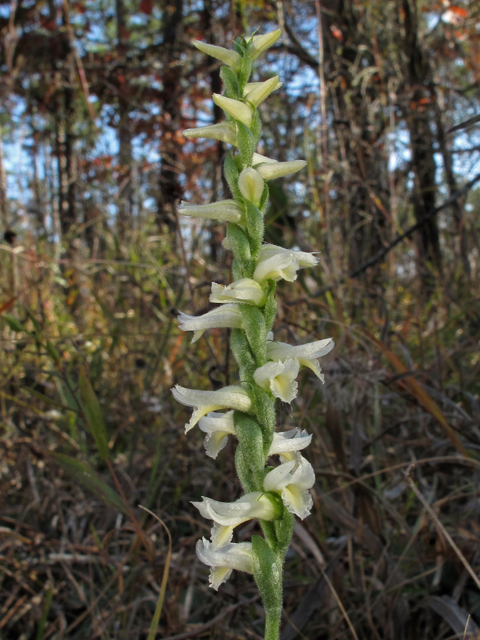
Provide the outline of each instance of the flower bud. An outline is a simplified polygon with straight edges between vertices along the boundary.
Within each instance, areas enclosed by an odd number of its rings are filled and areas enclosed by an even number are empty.
[[[281,28],[263,35],[253,36],[248,46],[248,52],[252,60],[253,61],[269,48],[280,38],[281,34]]]
[[[178,211],[179,215],[185,215],[190,217],[194,217],[226,221],[229,222],[239,223],[243,216],[243,212],[237,203],[233,200],[226,200],[203,205],[193,205],[182,201]]]
[[[224,122],[203,127],[193,128],[187,129],[183,131],[183,135],[187,138],[205,138],[219,140],[223,142],[231,144],[235,146],[237,145],[237,136],[235,124],[232,122]]]
[[[263,192],[265,184],[263,179],[259,172],[252,168],[249,167],[241,171],[238,181],[238,186],[242,196],[251,202],[257,207],[259,206]]]
[[[242,63],[242,57],[236,51],[227,49],[214,45],[208,44],[198,40],[194,40],[193,43],[195,47],[204,53],[219,60],[236,71],[240,70]]]
[[[234,99],[232,99],[222,95],[213,93],[213,102],[229,115],[243,123],[248,127],[251,127],[253,115],[252,109],[249,105]]]
[[[260,285],[254,280],[247,278],[243,278],[232,283],[226,287],[216,283],[212,283],[212,292],[210,296],[210,302],[215,303],[226,303],[237,302],[251,304],[257,306],[264,306],[266,299],[265,293]]]
[[[297,172],[305,167],[307,163],[303,160],[297,160],[286,162],[279,162],[256,153],[253,153],[252,164],[266,181],[286,176]]]
[[[244,97],[247,101],[252,103],[256,108],[274,91],[280,88],[283,83],[279,81],[279,76],[275,76],[272,78],[263,82],[249,83],[245,86],[244,93]]]

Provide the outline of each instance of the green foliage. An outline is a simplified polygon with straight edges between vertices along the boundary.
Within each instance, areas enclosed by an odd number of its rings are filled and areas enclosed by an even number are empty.
[[[237,127],[237,136],[239,153],[239,157],[244,168],[252,165],[252,159],[256,146],[256,141],[254,136],[249,128],[241,122],[237,121],[236,123]]]
[[[240,99],[240,90],[238,81],[237,76],[233,70],[226,66],[222,66],[220,70],[220,76],[224,84],[225,92],[224,90],[224,95],[230,98],[235,99]]]
[[[54,452],[49,455],[66,471],[85,487],[96,495],[108,506],[123,513],[128,513],[127,507],[120,497],[109,485],[105,483],[87,463],[63,454]]]
[[[241,227],[233,223],[229,223],[227,230],[227,235],[233,254],[238,262],[243,277],[248,278],[252,276],[254,268],[252,260],[250,243],[247,236]]]
[[[100,456],[103,460],[107,460],[109,456],[108,438],[101,408],[95,393],[86,375],[82,373],[79,377],[79,383],[81,395],[81,405],[88,425],[93,436]]]
[[[257,367],[262,366],[266,361],[266,338],[267,334],[264,316],[261,310],[251,305],[243,304],[239,304],[239,308],[241,312],[243,325],[247,339]]]

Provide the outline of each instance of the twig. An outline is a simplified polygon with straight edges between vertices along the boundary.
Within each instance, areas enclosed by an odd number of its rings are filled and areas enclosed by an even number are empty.
[[[383,259],[392,249],[419,229],[427,222],[441,211],[455,203],[460,197],[473,188],[476,183],[480,181],[480,173],[454,193],[443,203],[439,206],[431,210],[424,216],[422,220],[411,226],[403,233],[397,236],[392,242],[346,276],[310,295],[310,298],[316,298],[331,290],[336,286],[343,283],[348,279],[353,279]]]
[[[410,475],[413,464],[405,472],[407,482],[417,497],[431,516],[436,526],[445,537],[472,578],[479,589],[480,589],[480,580],[477,576],[461,551],[453,540],[440,520],[418,489]]]

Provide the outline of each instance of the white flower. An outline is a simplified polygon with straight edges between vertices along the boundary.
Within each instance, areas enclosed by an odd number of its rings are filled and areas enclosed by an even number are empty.
[[[256,170],[260,173],[263,178],[267,181],[282,177],[297,172],[306,166],[306,161],[302,160],[298,160],[286,162],[279,162],[256,153],[253,153],[252,164]]]
[[[321,371],[320,365],[317,359],[327,354],[334,348],[334,341],[330,338],[301,345],[295,346],[284,343],[271,341],[267,341],[267,357],[272,360],[278,360],[282,361],[288,358],[296,358],[300,364],[309,368],[313,371],[323,383],[324,377]]]
[[[208,44],[198,40],[194,40],[193,43],[195,47],[204,53],[221,61],[235,70],[239,71],[242,64],[242,56],[235,51],[214,45]]]
[[[309,445],[313,436],[305,431],[298,428],[295,428],[286,432],[275,432],[273,435],[273,440],[268,452],[268,456],[277,455],[281,456],[282,461],[289,461],[295,459],[295,453],[309,446]]]
[[[221,220],[229,222],[239,223],[242,219],[243,215],[243,211],[235,201],[230,199],[202,205],[193,205],[186,202],[182,201],[178,211],[179,214],[193,217],[208,219]]]
[[[242,328],[242,318],[237,304],[225,304],[200,316],[193,316],[180,311],[178,316],[179,328],[183,331],[195,331],[192,343],[196,342],[203,334],[205,330],[212,328]]]
[[[296,278],[298,269],[302,268],[314,266],[318,263],[318,258],[310,253],[290,250],[270,244],[263,244],[259,253],[259,262],[252,277],[260,283],[270,279],[276,280],[283,279],[292,283]]]
[[[232,99],[222,95],[214,93],[212,97],[215,104],[221,108],[225,112],[236,120],[238,120],[248,127],[251,127],[253,116],[253,111],[251,106],[238,100]]]
[[[229,411],[225,413],[217,413],[213,412],[201,418],[198,423],[200,429],[207,434],[204,440],[205,451],[208,456],[215,459],[220,451],[225,448],[229,435],[235,435],[235,431],[233,417],[233,411]]]
[[[237,137],[236,126],[234,122],[225,121],[217,124],[204,126],[205,127],[192,128],[184,130],[183,135],[187,138],[206,138],[218,140],[237,146]]]
[[[264,389],[270,391],[275,397],[279,398],[283,401],[289,403],[296,397],[298,389],[298,385],[296,381],[300,366],[298,360],[290,358],[282,362],[269,362],[254,371],[254,379],[257,384]]]
[[[297,452],[294,459],[283,463],[278,467],[269,472],[266,476],[264,482],[264,487],[265,491],[275,491],[280,493],[284,504],[288,511],[295,514],[303,520],[310,512],[313,502],[309,490],[313,485],[315,481],[314,471],[310,463]]]
[[[250,41],[248,45],[248,51],[252,60],[252,61],[256,59],[265,51],[269,48],[280,38],[281,34],[281,28],[263,35],[253,36]]]
[[[243,169],[239,176],[238,182],[238,186],[242,196],[258,207],[260,203],[265,184],[263,179],[259,172],[249,166],[248,168]]]
[[[214,526],[212,530],[212,542],[213,548],[220,548],[231,541],[234,528],[239,525],[247,521],[255,518],[270,521],[279,516],[278,505],[276,505],[273,497],[260,491],[248,493],[234,502],[228,503],[218,501],[202,496],[202,502],[191,502],[199,511],[203,517],[214,521]]]
[[[227,303],[235,301],[246,303],[258,306],[264,306],[266,299],[265,294],[261,286],[254,280],[248,278],[244,278],[233,282],[229,286],[224,286],[216,283],[212,283],[212,292],[210,296],[210,302],[215,303]]]
[[[190,389],[177,385],[171,390],[175,399],[179,402],[187,406],[194,407],[195,409],[189,422],[185,426],[185,434],[196,425],[200,418],[211,412],[226,409],[234,409],[244,412],[248,412],[251,408],[251,400],[247,392],[241,386],[230,386],[214,391],[210,391]]]
[[[261,82],[246,83],[243,93],[243,97],[257,107],[274,91],[278,90],[283,84],[277,75],[268,80]]]
[[[209,580],[209,585],[215,590],[230,577],[232,570],[238,570],[253,574],[252,544],[248,542],[238,543],[229,543],[218,549],[215,549],[213,544],[202,537],[202,540],[198,540],[196,547],[197,555],[200,561],[211,568]]]

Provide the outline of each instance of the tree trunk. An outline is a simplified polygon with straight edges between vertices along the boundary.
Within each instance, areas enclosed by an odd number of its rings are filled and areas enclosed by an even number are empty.
[[[436,174],[436,166],[434,158],[433,137],[430,125],[431,110],[429,104],[431,96],[426,90],[429,83],[429,67],[418,38],[418,22],[416,0],[403,0],[404,24],[405,31],[404,50],[407,61],[406,83],[411,105],[408,121],[412,154],[412,162],[415,174],[414,214],[417,222],[423,222],[417,241],[420,275],[429,290],[432,286],[432,275],[428,268],[428,263],[433,264],[441,273],[441,253],[438,226],[434,217],[425,220],[427,214],[435,208],[437,187],[435,178]]]
[[[158,220],[160,225],[165,225],[169,231],[174,233],[176,229],[176,203],[181,196],[182,191],[178,181],[178,146],[175,135],[179,127],[181,100],[180,68],[178,64],[179,52],[179,38],[183,15],[183,0],[166,0],[164,5],[163,24],[164,69],[163,80],[163,92],[164,96],[163,111],[163,121],[162,154],[160,176],[160,187],[158,207]]]
[[[62,235],[67,235],[76,223],[76,160],[74,150],[74,136],[73,132],[74,110],[74,93],[73,86],[74,72],[73,67],[74,61],[70,53],[67,65],[70,71],[68,79],[64,81],[64,86],[60,88],[58,101],[59,111],[55,118],[56,128],[57,163],[59,194],[59,211]]]
[[[133,197],[132,178],[131,168],[132,164],[132,145],[129,112],[128,87],[126,86],[125,59],[128,49],[128,32],[126,24],[126,12],[124,0],[116,0],[117,30],[118,82],[118,113],[119,117],[118,132],[119,149],[118,162],[119,167],[117,227],[120,240],[124,240],[126,231],[131,226],[132,220]]]
[[[435,111],[437,138],[443,160],[445,175],[449,190],[450,198],[458,189],[458,187],[453,169],[452,156],[448,148],[440,105],[438,101],[438,97],[434,87],[432,85],[432,94],[435,98]],[[456,200],[452,207],[452,212],[455,225],[455,232],[457,233],[459,240],[458,252],[463,266],[464,272],[467,276],[471,274],[471,267],[469,259],[467,235],[465,225],[465,214],[463,206],[464,197],[462,201]]]

